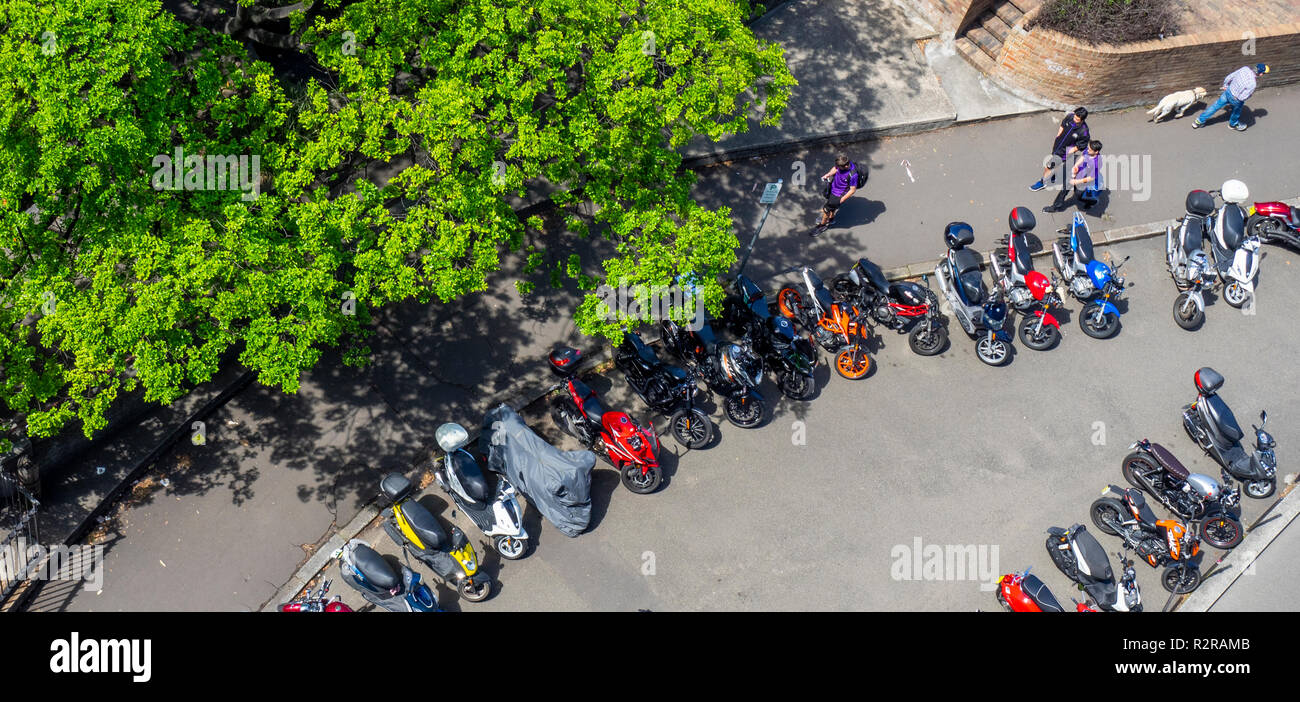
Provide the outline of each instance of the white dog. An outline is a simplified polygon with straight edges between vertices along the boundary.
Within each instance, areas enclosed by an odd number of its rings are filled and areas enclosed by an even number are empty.
[[[1172,93],[1163,97],[1155,107],[1146,113],[1155,116],[1147,121],[1157,122],[1177,110],[1176,118],[1181,118],[1190,107],[1205,97],[1207,93],[1203,87],[1197,87],[1191,90],[1185,90]]]

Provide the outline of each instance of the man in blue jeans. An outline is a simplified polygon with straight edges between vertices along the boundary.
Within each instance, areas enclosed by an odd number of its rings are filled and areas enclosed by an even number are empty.
[[[1248,128],[1238,122],[1245,102],[1254,92],[1257,84],[1256,76],[1267,74],[1271,68],[1266,64],[1260,63],[1253,68],[1245,66],[1228,75],[1225,79],[1219,99],[1194,120],[1192,127],[1196,129],[1204,126],[1205,122],[1224,108],[1230,106],[1229,128],[1239,131],[1244,131]]]

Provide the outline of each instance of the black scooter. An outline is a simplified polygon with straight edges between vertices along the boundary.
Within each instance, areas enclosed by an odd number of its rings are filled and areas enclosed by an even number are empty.
[[[700,391],[693,376],[681,368],[663,363],[636,332],[624,332],[623,342],[614,350],[614,363],[624,374],[629,384],[641,399],[655,411],[669,417],[670,432],[680,444],[689,449],[699,449],[709,444],[714,434],[713,422],[706,413],[695,406]]]
[[[1252,426],[1256,436],[1256,446],[1253,454],[1247,455],[1241,443],[1244,434],[1226,403],[1218,396],[1217,391],[1224,383],[1224,377],[1207,366],[1196,371],[1194,378],[1198,393],[1197,401],[1183,407],[1183,426],[1195,442],[1218,462],[1232,477],[1242,482],[1245,494],[1253,498],[1262,499],[1271,496],[1276,488],[1276,472],[1275,439],[1262,428],[1267,420],[1267,412],[1260,413],[1261,426]]]
[[[1079,523],[1067,530],[1059,527],[1049,527],[1046,547],[1050,557],[1059,570],[1078,585],[1084,591],[1105,611],[1142,612],[1141,595],[1137,585],[1134,562],[1117,553],[1124,570],[1119,584],[1115,582],[1107,554],[1097,540]]]

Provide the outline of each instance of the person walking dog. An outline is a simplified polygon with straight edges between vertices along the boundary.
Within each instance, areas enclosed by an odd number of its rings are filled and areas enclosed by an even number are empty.
[[[1248,127],[1238,122],[1246,100],[1252,96],[1257,86],[1256,76],[1267,74],[1271,69],[1267,64],[1259,63],[1252,67],[1244,66],[1225,77],[1220,96],[1216,102],[1195,118],[1192,126],[1194,130],[1206,125],[1204,122],[1226,107],[1230,107],[1229,127],[1237,131],[1245,131]]]
[[[1052,152],[1039,180],[1030,186],[1030,190],[1036,192],[1044,189],[1046,180],[1050,177],[1050,183],[1056,183],[1056,175],[1053,171],[1057,160],[1060,161],[1063,178],[1065,172],[1067,155],[1084,149],[1091,138],[1086,120],[1089,111],[1083,107],[1079,107],[1062,120],[1053,144]]]
[[[810,232],[810,236],[815,237],[824,232],[834,218],[841,205],[854,194],[866,179],[858,168],[846,155],[839,155],[836,160],[835,166],[820,179],[827,184],[824,193],[826,200],[823,206],[821,220]]]

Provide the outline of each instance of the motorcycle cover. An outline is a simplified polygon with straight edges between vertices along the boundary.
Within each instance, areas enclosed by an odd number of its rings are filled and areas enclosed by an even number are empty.
[[[576,537],[588,527],[591,515],[591,474],[597,457],[590,451],[563,451],[549,444],[530,429],[513,409],[503,404],[487,412],[480,435],[480,452],[488,457],[489,469],[504,475],[529,502],[560,531],[570,537]]]

